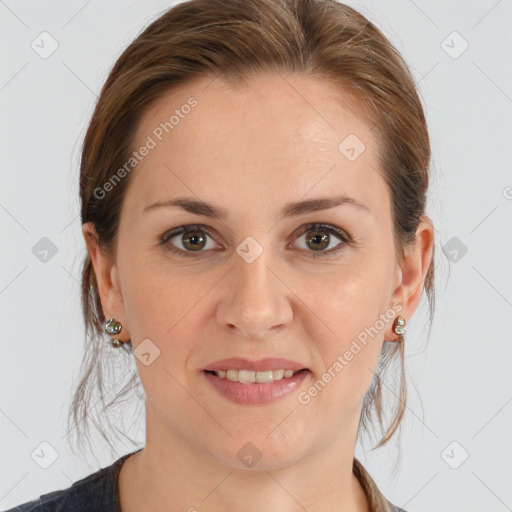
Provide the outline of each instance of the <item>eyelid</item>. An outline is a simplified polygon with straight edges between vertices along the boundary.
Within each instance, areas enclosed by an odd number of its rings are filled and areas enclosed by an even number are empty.
[[[351,242],[352,238],[346,231],[333,225],[325,223],[312,222],[298,228],[299,234],[295,237],[301,236],[305,233],[309,231],[315,230],[324,230],[330,233],[334,233],[337,237],[346,242]]]

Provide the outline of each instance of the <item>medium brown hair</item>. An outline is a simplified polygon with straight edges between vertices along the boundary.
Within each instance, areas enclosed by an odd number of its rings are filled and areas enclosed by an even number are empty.
[[[340,86],[340,94],[349,93],[373,122],[379,146],[379,169],[388,187],[392,203],[393,233],[397,259],[402,262],[407,247],[414,244],[420,216],[424,214],[429,180],[430,142],[422,105],[410,70],[399,53],[377,27],[354,9],[333,0],[191,0],[172,7],[141,32],[116,61],[102,89],[83,143],[80,172],[81,221],[94,223],[100,246],[106,254],[115,257],[120,212],[126,188],[131,179],[129,174],[100,199],[97,192],[129,158],[138,124],[146,108],[158,98],[196,78],[211,76],[233,83],[246,83],[262,71],[292,73],[327,80]],[[79,438],[87,428],[87,420],[92,420],[108,442],[110,437],[100,425],[106,414],[129,390],[140,384],[129,343],[124,343],[124,349],[112,349],[103,332],[104,318],[92,262],[87,253],[82,270],[82,301],[86,332],[85,353],[68,419]],[[403,343],[385,343],[375,376],[365,396],[359,428],[368,432],[375,411],[383,435],[377,446],[387,443],[400,424],[406,404]],[[397,359],[401,362],[400,386],[395,414],[384,433],[382,379],[387,368]],[[104,398],[108,392],[106,372],[117,369],[128,375],[128,382],[109,402]],[[433,258],[424,283],[430,309],[430,326],[434,311],[434,262]],[[103,407],[98,413],[92,404],[95,390]],[[123,430],[109,422],[110,427],[124,435]]]

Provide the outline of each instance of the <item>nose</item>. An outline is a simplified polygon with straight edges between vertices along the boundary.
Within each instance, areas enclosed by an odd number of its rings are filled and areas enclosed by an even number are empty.
[[[260,339],[266,337],[272,332],[281,330],[291,322],[293,317],[293,309],[289,299],[291,294],[290,290],[273,268],[275,260],[271,260],[270,249],[265,249],[255,260],[250,263],[236,253],[234,265],[225,284],[226,290],[217,310],[217,319],[220,325],[234,334],[251,339]]]

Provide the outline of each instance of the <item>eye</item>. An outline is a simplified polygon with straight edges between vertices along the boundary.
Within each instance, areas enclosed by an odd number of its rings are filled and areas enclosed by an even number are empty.
[[[193,256],[197,253],[206,252],[202,249],[214,249],[220,246],[213,241],[213,239],[205,227],[198,225],[191,225],[187,226],[182,226],[163,235],[159,244],[166,245],[169,251],[186,257]],[[181,235],[177,242],[184,248],[177,247],[171,241]],[[212,240],[209,245],[207,238],[211,238]]]
[[[350,236],[338,228],[330,225],[322,224],[309,224],[302,229],[297,239],[298,241],[303,235],[307,235],[305,242],[305,247],[303,247],[306,251],[305,255],[308,257],[325,257],[334,255],[339,253],[345,246],[351,242]],[[332,249],[333,236],[342,242],[334,245],[335,249]],[[331,250],[324,250],[331,247]]]
[[[200,225],[188,225],[179,227],[164,234],[161,238],[159,244],[166,246],[167,250],[180,256],[191,257],[196,257],[207,250],[211,250],[221,248],[214,240],[207,227]],[[351,243],[352,239],[349,235],[337,227],[329,225],[316,223],[304,226],[295,239],[299,240],[303,235],[307,235],[304,250],[306,256],[314,258],[331,256],[340,252],[346,245]],[[332,246],[333,236],[341,242],[334,245],[334,249],[329,250],[325,250]],[[178,239],[175,243],[172,239]],[[210,243],[207,238],[211,239]]]

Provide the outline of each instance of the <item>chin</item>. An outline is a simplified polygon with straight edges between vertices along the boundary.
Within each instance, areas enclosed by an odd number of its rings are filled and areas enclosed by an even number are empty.
[[[221,448],[218,444],[210,448],[210,454],[220,463],[234,469],[243,470],[266,470],[270,471],[284,468],[294,463],[300,458],[305,445],[296,437],[293,443],[294,437],[290,436],[284,441],[282,435],[268,434],[272,429],[267,429],[264,433],[248,435],[246,432],[228,439]]]

